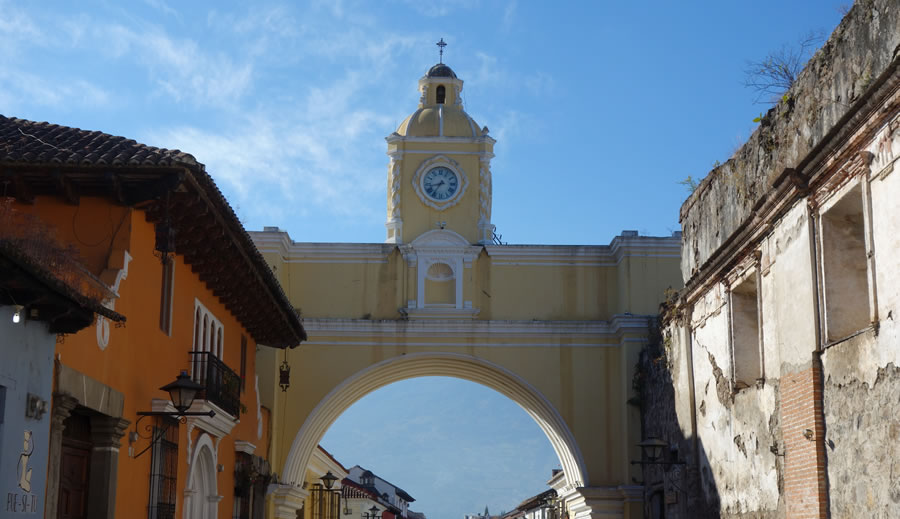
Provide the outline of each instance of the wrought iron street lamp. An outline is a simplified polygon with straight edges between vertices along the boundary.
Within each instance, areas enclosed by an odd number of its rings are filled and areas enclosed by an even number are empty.
[[[658,438],[650,437],[639,443],[638,444],[641,448],[644,455],[651,463],[655,463],[661,461],[664,449],[668,447],[668,443],[663,440]]]
[[[129,435],[129,444],[134,444],[140,437],[151,440],[149,445],[132,458],[137,458],[151,448],[156,441],[164,435],[168,427],[156,428],[152,425],[146,425],[149,436],[141,436],[138,431],[138,426],[143,419],[148,416],[166,417],[178,419],[180,423],[186,423],[186,416],[206,416],[211,417],[215,416],[215,411],[192,412],[187,411],[191,406],[198,392],[203,389],[203,386],[193,381],[188,373],[183,369],[174,381],[159,388],[168,392],[175,412],[163,411],[136,412],[139,417],[134,426],[134,430]],[[158,433],[154,434],[154,429],[158,429]]]
[[[329,471],[319,478],[321,484],[313,485],[311,498],[312,519],[339,519],[340,513],[341,489],[333,489],[335,482],[339,479]]]
[[[683,502],[677,497],[685,492],[677,483],[682,477],[682,466],[687,464],[683,461],[678,460],[678,451],[674,446],[670,446],[666,441],[656,437],[649,437],[637,444],[641,448],[644,460],[638,461],[631,461],[632,465],[638,464],[642,466],[655,465],[662,467],[662,486],[667,503],[682,503],[678,506],[683,507]],[[675,492],[671,494],[671,502],[670,497],[669,488],[673,488]]]
[[[366,513],[362,514],[363,519],[380,519],[381,517],[380,511],[377,506],[373,505]]]
[[[332,489],[335,482],[338,478],[329,471],[327,473],[319,478],[323,483],[324,487],[328,490]]]

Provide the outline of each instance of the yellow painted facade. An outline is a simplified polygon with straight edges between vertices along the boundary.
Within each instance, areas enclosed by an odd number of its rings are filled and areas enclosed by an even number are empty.
[[[339,414],[368,392],[400,380],[422,376],[451,376],[479,382],[515,400],[537,421],[558,454],[566,476],[560,491],[572,518],[641,515],[641,489],[631,481],[641,475],[629,462],[639,458],[640,429],[637,408],[625,404],[633,396],[632,379],[638,355],[666,289],[680,287],[680,237],[643,237],[629,231],[602,246],[495,245],[491,215],[493,138],[467,115],[458,101],[462,83],[446,65],[436,65],[418,82],[422,97],[418,109],[387,138],[388,165],[386,243],[300,243],[274,228],[250,234],[279,279],[293,305],[301,310],[309,340],[287,355],[292,369],[289,391],[278,390],[277,372],[286,352],[261,349],[258,358],[262,404],[275,410],[272,436],[272,463],[282,480],[272,502],[271,516],[288,519],[307,495],[308,467],[318,442]]]

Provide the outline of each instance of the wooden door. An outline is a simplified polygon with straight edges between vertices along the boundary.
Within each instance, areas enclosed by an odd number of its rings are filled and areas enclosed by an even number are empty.
[[[58,519],[79,519],[86,518],[90,459],[90,450],[71,446],[63,445],[60,475],[58,512]]]
[[[72,414],[64,423],[62,447],[60,466],[59,496],[57,514],[58,519],[85,519],[87,515],[87,506],[91,451],[90,434],[90,423],[88,417],[76,414]]]

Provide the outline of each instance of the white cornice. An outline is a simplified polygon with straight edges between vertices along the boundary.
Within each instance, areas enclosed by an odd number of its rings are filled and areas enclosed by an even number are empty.
[[[618,236],[608,245],[485,245],[485,249],[492,260],[492,265],[500,266],[505,265],[564,266],[605,267],[616,266],[623,258],[630,257],[680,258],[681,237],[643,237],[639,236],[629,237]]]
[[[483,245],[494,266],[549,266],[610,267],[618,265],[624,258],[637,257],[660,258],[679,258],[681,253],[681,236],[661,237],[617,236],[607,245]],[[286,263],[385,263],[397,245],[386,243],[309,243],[293,242],[285,231],[251,231],[250,235],[260,252],[273,252],[281,255]]]
[[[246,441],[236,440],[234,443],[234,447],[236,452],[240,452],[245,453],[251,455],[255,452],[256,446],[251,443]]]
[[[486,135],[482,135],[478,137],[454,137],[446,136],[442,137],[438,136],[424,137],[406,137],[393,134],[386,139],[389,144],[394,144],[399,142],[416,143],[449,144],[457,145],[461,143],[468,144],[495,144],[496,140],[491,137]],[[491,153],[486,151],[469,151],[443,150],[392,149],[385,152],[389,155],[396,152],[405,153],[426,153],[430,154],[443,153],[448,153],[464,155],[478,155],[484,153]]]
[[[607,321],[539,321],[434,319],[414,320],[376,320],[304,318],[304,325],[309,337],[306,345],[344,344],[349,345],[373,344],[382,346],[395,344],[401,336],[405,345],[417,345],[407,339],[446,339],[443,343],[421,342],[422,346],[561,346],[559,339],[566,338],[565,346],[616,346],[622,342],[632,342],[624,336],[633,335],[643,335],[654,317],[628,314],[620,314]],[[615,339],[615,343],[610,345],[610,339]]]
[[[380,243],[313,243],[293,242],[285,231],[251,231],[250,236],[261,253],[272,252],[280,255],[286,263],[387,263],[387,259],[397,246],[396,244]]]

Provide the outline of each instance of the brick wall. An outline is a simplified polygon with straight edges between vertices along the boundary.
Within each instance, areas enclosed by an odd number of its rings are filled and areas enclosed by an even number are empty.
[[[827,501],[821,371],[821,363],[816,359],[809,369],[784,375],[781,380],[781,400],[782,428],[785,458],[784,465],[784,485],[787,509],[786,517],[790,519],[825,519],[827,515]]]

